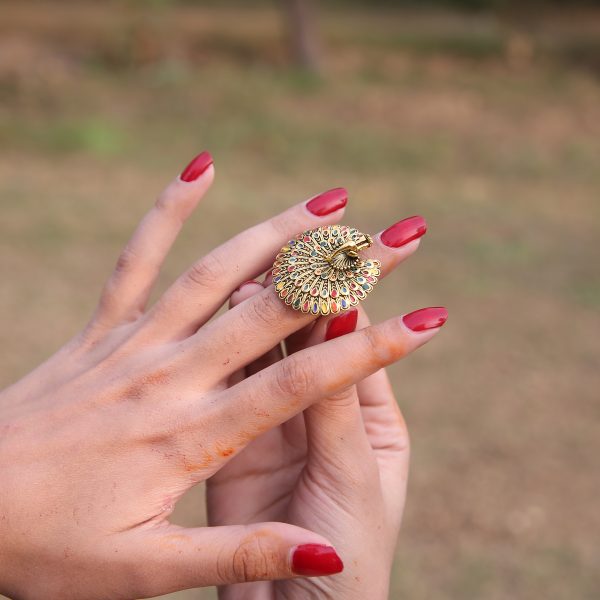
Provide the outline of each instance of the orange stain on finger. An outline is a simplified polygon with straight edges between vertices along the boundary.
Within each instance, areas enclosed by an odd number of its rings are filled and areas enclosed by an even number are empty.
[[[215,446],[215,453],[219,456],[225,458],[230,456],[235,452],[234,448],[228,445],[224,445],[216,441]]]
[[[188,472],[196,472],[201,471],[205,469],[213,462],[214,458],[212,454],[205,450],[204,449],[201,459],[197,462],[191,462],[185,455],[183,458],[184,469]]]

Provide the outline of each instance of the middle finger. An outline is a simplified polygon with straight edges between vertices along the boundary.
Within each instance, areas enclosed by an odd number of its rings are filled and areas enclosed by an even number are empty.
[[[291,334],[314,321],[316,316],[291,309],[280,300],[273,287],[269,286],[266,290],[255,295],[210,323],[182,344],[181,361],[191,361],[191,365],[197,365],[201,358],[208,374],[215,377],[214,383],[221,381],[237,370],[261,356]],[[420,217],[411,217],[393,225],[373,238],[373,246],[369,249],[368,256],[377,257],[381,262],[381,277],[385,276],[401,262],[414,253],[418,247],[420,238],[426,231],[425,221]]]

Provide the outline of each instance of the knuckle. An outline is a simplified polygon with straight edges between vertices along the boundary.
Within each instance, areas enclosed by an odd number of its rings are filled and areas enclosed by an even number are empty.
[[[262,328],[266,326],[271,328],[277,323],[281,316],[282,310],[282,304],[271,289],[265,292],[259,293],[256,297],[252,298],[246,304],[247,310],[243,311],[243,318],[247,326],[255,328],[257,325]]]
[[[137,253],[130,243],[122,251],[118,258],[113,272],[105,284],[99,302],[99,310],[100,314],[109,315],[114,311],[119,309],[122,299],[119,293],[123,281],[130,277],[139,266],[140,261]]]
[[[305,359],[298,359],[296,355],[281,361],[276,372],[276,386],[279,392],[287,397],[299,399],[306,396],[313,385],[312,371],[310,362]]]
[[[411,444],[409,431],[405,420],[397,404],[394,408],[394,413],[390,419],[390,423],[392,423],[391,432],[391,440],[389,447],[399,452],[409,452]]]
[[[234,553],[230,568],[234,580],[240,582],[247,582],[268,579],[272,573],[274,565],[278,562],[274,552],[269,547],[265,542],[265,538],[259,535],[254,535],[241,543]]]
[[[171,186],[170,186],[163,190],[157,198],[155,202],[155,208],[160,212],[170,212],[174,203],[174,197],[175,195]]]
[[[381,368],[389,364],[404,354],[404,346],[401,340],[380,327],[366,327],[362,332],[367,354],[372,360],[375,367]]]
[[[184,204],[178,194],[170,186],[160,194],[156,200],[155,203],[154,209],[159,218],[171,220],[179,226],[183,224],[187,215],[186,213]]]
[[[187,282],[193,287],[210,287],[218,283],[223,276],[224,270],[221,261],[213,254],[209,254],[191,266],[186,275]]]
[[[153,368],[149,368],[132,376],[126,376],[118,382],[111,397],[113,397],[119,401],[131,402],[136,403],[160,393],[172,384],[173,378],[170,369],[158,364]]]
[[[118,275],[130,273],[137,259],[137,254],[131,246],[127,245],[123,250],[119,256],[117,260],[115,267],[115,271]]]

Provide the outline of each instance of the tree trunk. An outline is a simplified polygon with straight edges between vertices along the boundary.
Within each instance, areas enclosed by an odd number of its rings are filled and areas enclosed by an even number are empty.
[[[318,73],[321,69],[319,44],[314,9],[314,5],[312,0],[283,0],[283,7],[285,11],[290,34],[290,42],[292,57],[296,65],[311,72]]]

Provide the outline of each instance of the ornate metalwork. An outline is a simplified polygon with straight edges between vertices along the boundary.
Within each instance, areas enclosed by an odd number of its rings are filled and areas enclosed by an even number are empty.
[[[305,231],[297,235],[282,248],[277,256],[272,269],[273,283],[280,298],[288,305],[305,313],[325,315],[339,313],[356,305],[370,293],[377,282],[380,274],[380,262],[374,258],[362,259],[358,252],[371,246],[373,241],[370,236],[350,227],[341,225],[334,225]]]

